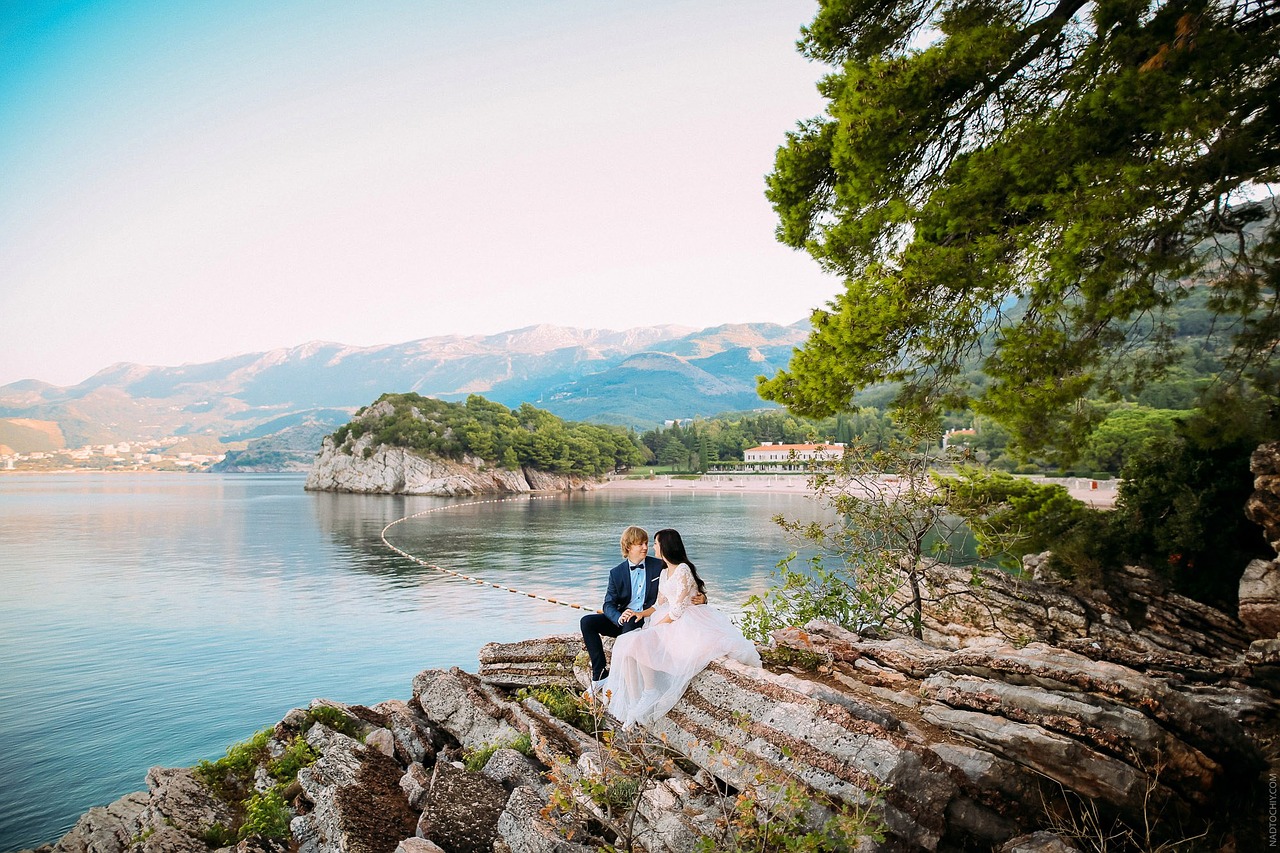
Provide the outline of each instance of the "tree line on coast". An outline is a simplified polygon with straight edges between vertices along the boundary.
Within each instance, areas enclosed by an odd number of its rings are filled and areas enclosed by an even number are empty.
[[[950,441],[967,449],[970,463],[1012,473],[1109,479],[1121,475],[1130,460],[1150,446],[1179,440],[1192,416],[1235,422],[1243,418],[1264,421],[1276,397],[1256,387],[1218,394],[1231,349],[1231,327],[1210,306],[1208,289],[1203,287],[1167,310],[1172,336],[1162,344],[1166,364],[1160,375],[1132,381],[1106,391],[1094,389],[1073,403],[1073,410],[1088,410],[1090,423],[1069,441],[1037,444],[1020,439],[1016,429],[972,404],[940,409],[934,413],[941,430],[966,430]],[[741,462],[743,451],[766,441],[785,443],[864,443],[878,447],[905,434],[894,418],[895,403],[903,390],[901,382],[883,381],[852,393],[847,408],[822,417],[807,417],[784,409],[724,414],[678,422],[644,432],[639,437],[648,452],[645,461],[691,471],[705,471],[711,464]],[[977,357],[966,360],[962,377],[971,387],[980,388],[989,382]],[[1127,345],[1136,353],[1135,358],[1154,345],[1134,330]],[[1268,430],[1261,421],[1253,430],[1262,439]],[[1222,442],[1233,441],[1223,432]]]

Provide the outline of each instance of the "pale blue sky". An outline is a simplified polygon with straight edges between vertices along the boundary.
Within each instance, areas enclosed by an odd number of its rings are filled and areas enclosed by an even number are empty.
[[[832,297],[839,286],[806,256],[777,245],[762,183],[786,131],[823,108],[813,85],[824,70],[797,55],[794,42],[817,8],[812,0],[710,0],[455,2],[196,2],[0,0],[0,384],[27,377],[69,385],[116,361],[178,365],[320,339],[367,346],[446,334],[485,334],[537,323],[616,328],[664,323],[793,322]]]

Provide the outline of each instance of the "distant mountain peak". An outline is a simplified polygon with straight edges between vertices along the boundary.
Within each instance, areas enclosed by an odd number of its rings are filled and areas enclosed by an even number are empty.
[[[807,324],[734,323],[701,330],[674,324],[613,329],[536,324],[491,335],[443,335],[394,344],[361,347],[321,340],[202,363],[167,366],[115,363],[75,386],[59,387],[29,379],[0,389],[0,417],[49,419],[61,425],[69,445],[196,434],[261,438],[301,423],[307,412],[320,411],[318,424],[375,401],[381,394],[412,391],[446,400],[460,400],[475,392],[513,408],[527,401],[567,418],[645,427],[657,421],[659,408],[668,417],[759,407],[755,376],[773,372],[805,338]]]

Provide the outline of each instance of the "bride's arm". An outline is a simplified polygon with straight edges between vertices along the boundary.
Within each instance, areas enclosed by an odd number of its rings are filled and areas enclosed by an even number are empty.
[[[671,588],[667,593],[667,598],[670,606],[663,619],[659,620],[659,624],[666,622],[672,622],[680,618],[684,612],[691,604],[695,585],[690,571],[687,565],[683,563],[669,571],[669,584]]]

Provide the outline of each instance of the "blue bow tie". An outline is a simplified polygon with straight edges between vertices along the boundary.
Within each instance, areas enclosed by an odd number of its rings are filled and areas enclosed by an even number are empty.
[[[632,571],[645,568],[644,564],[639,564],[637,565],[631,565],[630,567]]]

